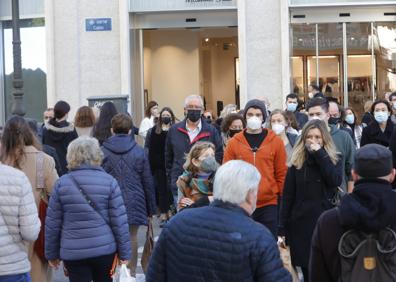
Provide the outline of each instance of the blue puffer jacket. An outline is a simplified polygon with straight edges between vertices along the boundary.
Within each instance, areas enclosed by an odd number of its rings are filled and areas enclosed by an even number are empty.
[[[154,185],[149,163],[144,151],[129,135],[123,134],[118,134],[111,137],[104,142],[102,149],[105,155],[102,166],[104,170],[113,176],[119,182],[127,212],[129,225],[147,225],[148,216],[152,216],[155,212],[156,206]]]
[[[214,201],[210,206],[201,208],[189,209],[177,214],[164,228],[155,247],[149,266],[146,281],[151,282],[173,281],[171,282],[186,281],[192,282],[199,281],[221,281],[230,282],[253,281],[278,282],[292,281],[290,274],[283,266],[275,240],[269,231],[262,225],[253,221],[241,207],[219,201]]]
[[[120,189],[115,179],[106,173],[99,167],[81,166],[58,179],[50,198],[45,225],[45,255],[48,260],[58,259],[67,260],[77,260],[111,254],[118,251],[121,260],[127,260],[131,258],[131,247],[126,212]],[[69,174],[73,176],[76,181],[95,204],[101,215],[89,204],[72,180]]]

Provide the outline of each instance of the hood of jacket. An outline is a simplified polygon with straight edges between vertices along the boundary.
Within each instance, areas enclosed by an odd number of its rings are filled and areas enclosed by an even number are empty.
[[[391,184],[387,181],[379,179],[374,179],[370,180],[364,179],[355,183],[355,187],[352,193],[344,196],[339,207],[341,225],[348,228],[357,228],[366,231],[376,231],[384,228],[390,225],[395,225],[396,221],[396,192],[393,191]]]
[[[109,138],[103,143],[103,147],[116,154],[122,154],[126,153],[135,147],[137,144],[134,140],[132,136],[127,134],[118,134]]]
[[[49,122],[44,124],[44,126],[47,130],[48,134],[50,135],[53,140],[60,140],[64,138],[64,134],[70,133],[74,131],[75,129],[74,125],[66,121],[57,122],[56,120],[52,120]]]

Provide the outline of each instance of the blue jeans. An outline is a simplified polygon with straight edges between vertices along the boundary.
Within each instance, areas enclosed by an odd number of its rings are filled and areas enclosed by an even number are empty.
[[[4,276],[0,276],[0,282],[31,282],[30,276],[29,273],[23,273],[25,274],[8,275]]]

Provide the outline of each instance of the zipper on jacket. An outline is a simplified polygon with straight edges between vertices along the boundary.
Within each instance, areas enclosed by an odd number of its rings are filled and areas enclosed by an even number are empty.
[[[256,165],[256,152],[257,152],[259,148],[256,147],[251,149],[253,153],[254,165],[255,167]]]

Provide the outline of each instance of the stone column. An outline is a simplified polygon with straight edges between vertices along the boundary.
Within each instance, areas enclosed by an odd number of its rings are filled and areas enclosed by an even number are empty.
[[[239,0],[238,5],[239,55],[240,61],[241,83],[241,107],[243,107],[247,101],[253,98],[268,97],[271,102],[271,109],[283,107],[283,100],[290,88],[290,81],[288,26],[288,12],[287,1],[259,0],[251,0],[247,1]]]
[[[67,101],[71,104],[72,110],[70,116],[72,117],[79,106],[88,104],[87,97],[92,96],[130,94],[129,23],[129,18],[127,0],[115,1],[102,0],[92,1],[83,1],[79,0],[61,1],[45,0],[45,9],[47,36],[47,55],[48,72],[47,76],[48,106],[52,105],[58,100],[62,99]],[[86,31],[86,18],[112,18],[112,31]]]

